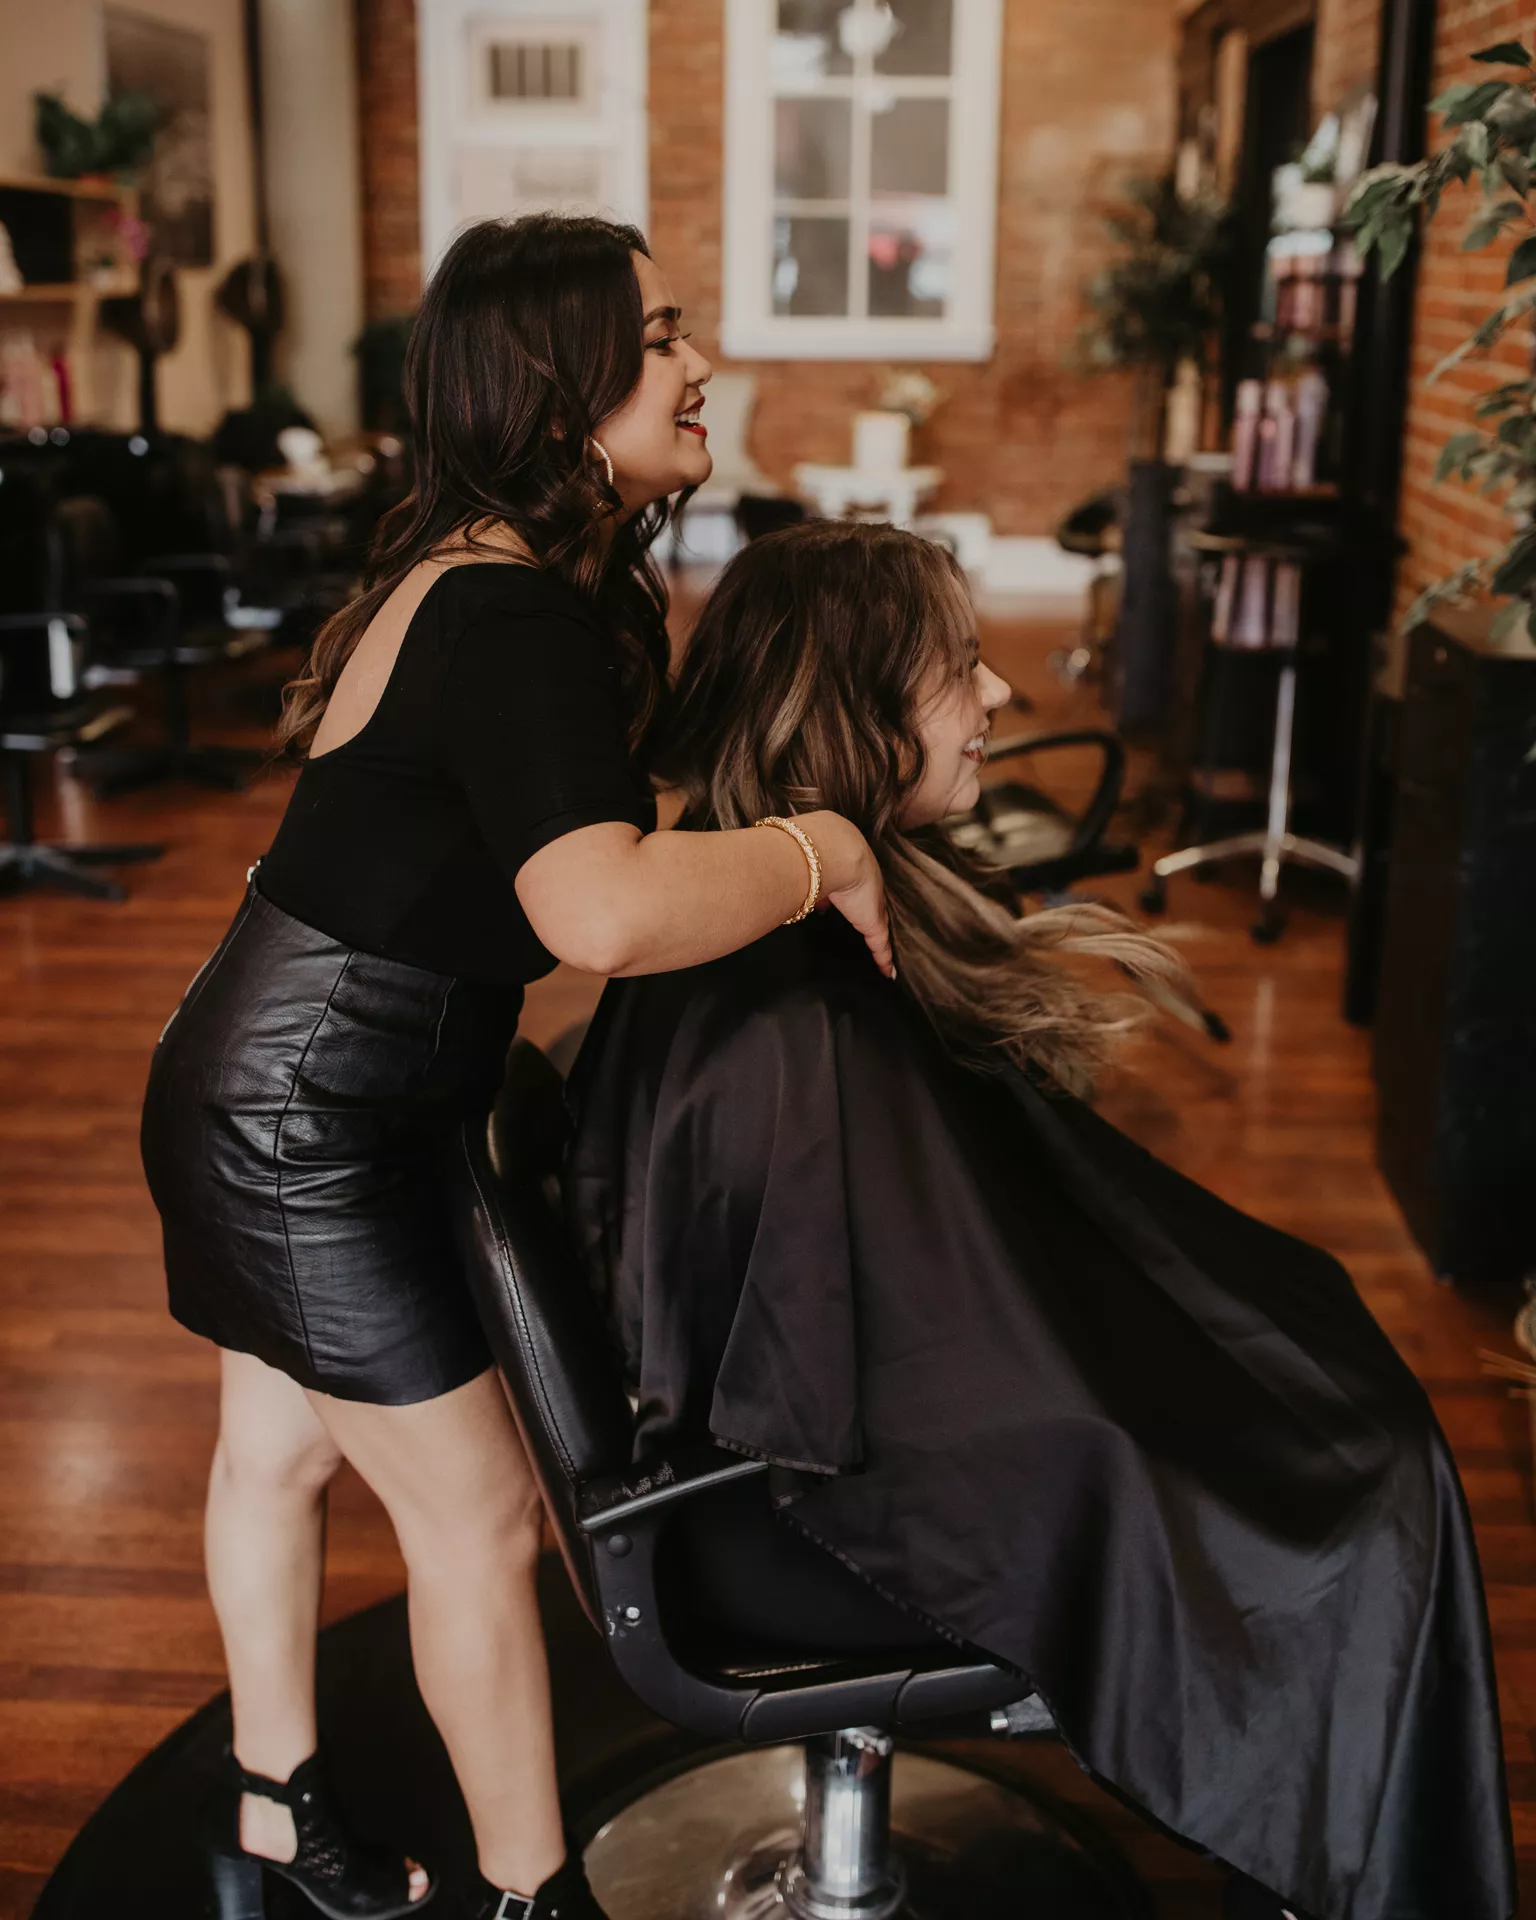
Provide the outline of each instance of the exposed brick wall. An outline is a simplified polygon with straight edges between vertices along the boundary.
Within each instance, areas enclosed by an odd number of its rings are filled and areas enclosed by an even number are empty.
[[[1315,118],[1337,107],[1346,94],[1358,86],[1374,87],[1377,79],[1382,0],[1319,0],[1315,32],[1312,95]]]
[[[1431,387],[1424,385],[1431,368],[1498,304],[1510,245],[1464,255],[1459,248],[1480,196],[1475,185],[1448,193],[1434,223],[1425,230],[1416,295],[1400,527],[1409,546],[1398,577],[1402,607],[1425,585],[1478,555],[1494,551],[1512,527],[1500,505],[1455,482],[1433,485],[1433,471],[1441,446],[1450,435],[1469,426],[1472,397],[1505,379],[1524,378],[1530,371],[1532,346],[1529,328],[1512,329],[1493,355],[1463,363]],[[1536,9],[1517,0],[1441,0],[1437,26],[1432,94],[1477,73],[1469,54],[1502,39],[1536,38]],[[1434,118],[1429,136],[1436,147],[1444,139]]]
[[[366,313],[370,319],[414,311],[421,293],[416,22],[414,0],[356,0]]]
[[[1101,215],[1106,196],[1128,171],[1166,157],[1172,140],[1176,24],[1169,0],[1081,0],[1071,8],[1008,5],[1004,60],[996,304],[997,348],[988,364],[935,363],[927,369],[950,397],[922,434],[918,451],[950,475],[939,504],[987,510],[1000,534],[1045,532],[1082,496],[1121,477],[1126,459],[1130,413],[1128,383],[1118,378],[1086,379],[1065,364],[1081,319],[1081,282],[1104,254]],[[658,258],[687,306],[698,345],[716,359],[721,290],[722,10],[720,0],[651,0],[651,237]],[[874,400],[874,371],[867,363],[753,362],[760,385],[752,453],[765,471],[785,483],[796,460],[846,460],[852,412]]]
[[[1071,9],[1010,4],[1004,69],[996,352],[990,363],[930,368],[951,397],[925,433],[921,454],[950,472],[942,503],[988,510],[1000,533],[1047,531],[1071,504],[1123,471],[1129,424],[1128,383],[1118,378],[1086,379],[1065,365],[1081,316],[1080,284],[1104,250],[1100,216],[1106,197],[1127,172],[1166,158],[1172,139],[1176,22],[1169,0],[1080,0]],[[723,0],[651,0],[651,239],[684,304],[699,345],[717,359],[721,287]],[[413,0],[358,0],[368,311],[373,316],[412,308],[421,287]],[[772,362],[754,366],[761,383],[753,452],[766,471],[784,482],[798,460],[847,458],[852,412],[873,401],[873,369],[865,363]]]

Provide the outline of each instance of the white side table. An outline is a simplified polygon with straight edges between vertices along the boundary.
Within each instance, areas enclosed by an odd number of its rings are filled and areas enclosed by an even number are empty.
[[[921,499],[935,490],[944,480],[944,471],[936,467],[912,467],[875,470],[802,463],[794,468],[795,487],[826,517],[884,517],[897,526],[910,527]]]

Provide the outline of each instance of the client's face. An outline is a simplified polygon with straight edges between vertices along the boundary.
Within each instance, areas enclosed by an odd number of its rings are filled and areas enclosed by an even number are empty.
[[[594,436],[613,461],[615,483],[628,511],[637,512],[649,503],[708,480],[713,466],[699,413],[712,366],[687,341],[680,327],[681,314],[666,279],[650,258],[636,253],[633,258],[644,320],[643,370],[640,384],[621,407],[599,422]]]
[[[920,697],[916,725],[925,753],[924,774],[902,809],[901,823],[906,829],[926,825],[974,807],[979,797],[993,714],[1011,698],[1011,686],[978,659],[969,673],[959,678],[949,669],[929,680]]]

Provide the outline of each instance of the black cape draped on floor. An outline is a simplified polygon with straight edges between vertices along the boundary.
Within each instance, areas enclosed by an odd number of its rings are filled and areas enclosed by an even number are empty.
[[[1322,1920],[1505,1920],[1515,1902],[1489,1633],[1470,1527],[1454,1465],[1424,1395],[1333,1258],[1239,1213],[1143,1151],[1082,1104],[1010,1072],[981,1075],[951,1061],[923,1019],[830,914],[708,966],[609,986],[571,1082],[577,1125],[567,1185],[573,1224],[606,1299],[640,1402],[639,1452],[700,1435],[815,1475],[792,1510],[797,1523],[891,1597],[1030,1677],[1081,1763],[1157,1820]]]

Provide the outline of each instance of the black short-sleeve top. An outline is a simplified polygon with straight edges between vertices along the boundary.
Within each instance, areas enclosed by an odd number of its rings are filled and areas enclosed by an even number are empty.
[[[368,953],[465,979],[520,986],[556,965],[528,922],[514,891],[513,878],[530,855],[575,828],[621,820],[649,833],[657,823],[652,793],[631,760],[619,649],[590,603],[569,584],[527,565],[486,562],[450,567],[432,584],[407,628],[385,690],[368,722],[348,742],[306,761],[273,844],[257,870],[257,888],[278,908],[330,937]]]

